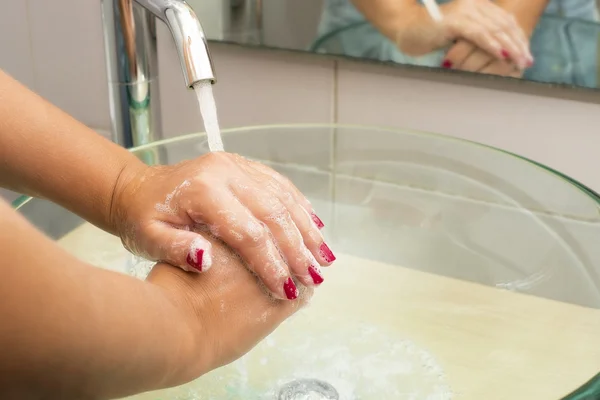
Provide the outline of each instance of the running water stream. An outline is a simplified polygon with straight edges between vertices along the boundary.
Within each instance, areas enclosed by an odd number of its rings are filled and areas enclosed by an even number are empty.
[[[209,148],[210,152],[224,151],[223,143],[221,137],[216,106],[212,89],[212,83],[207,80],[194,83],[194,90],[197,97],[207,136]]]

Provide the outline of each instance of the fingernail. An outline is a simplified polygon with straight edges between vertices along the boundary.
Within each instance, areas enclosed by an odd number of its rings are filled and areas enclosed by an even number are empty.
[[[504,49],[502,49],[501,52],[502,57],[505,59],[511,58],[510,57],[510,55],[508,51]]]
[[[441,66],[443,67],[441,68],[450,69],[452,67],[452,63],[451,61],[446,59],[446,60],[443,61]]]
[[[314,213],[311,214],[312,219],[318,228],[318,229],[322,229],[324,226],[324,224],[320,218]]]
[[[284,284],[283,286],[284,290],[285,293],[288,300],[293,300],[297,298],[298,296],[298,291],[292,279],[293,278],[288,278]]]
[[[189,265],[200,272],[202,272],[202,264],[204,253],[204,249],[198,249],[190,253],[188,253],[187,260],[186,260]]]
[[[328,247],[326,243],[323,243],[320,247],[320,253],[323,258],[327,263],[331,263],[336,260],[335,256],[329,247]]]
[[[534,60],[532,59],[528,59],[527,63],[527,67],[532,67],[534,64]]]
[[[321,284],[324,280],[324,279],[317,269],[313,266],[308,267],[308,271],[315,285],[317,285]]]

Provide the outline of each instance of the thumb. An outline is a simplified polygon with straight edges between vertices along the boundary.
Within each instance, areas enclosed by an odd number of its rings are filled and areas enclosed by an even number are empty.
[[[189,272],[206,272],[212,265],[212,244],[200,233],[179,229],[168,226],[155,227],[151,235],[150,245],[154,251],[149,252],[155,259],[166,262]]]

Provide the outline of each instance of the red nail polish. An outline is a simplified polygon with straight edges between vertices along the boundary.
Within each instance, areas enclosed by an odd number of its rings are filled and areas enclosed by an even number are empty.
[[[315,285],[317,285],[321,284],[324,280],[324,279],[319,272],[314,266],[310,266],[308,269],[308,271]]]
[[[324,243],[320,246],[320,253],[327,263],[331,263],[337,259],[331,250],[327,245],[328,244]]]
[[[188,264],[200,272],[202,272],[202,262],[204,253],[204,249],[198,249],[197,251],[196,249],[195,260],[192,256],[192,254],[188,254],[187,258],[186,260]]]
[[[453,65],[451,61],[446,59],[446,60],[443,61],[441,67],[442,65],[442,69],[443,68],[449,69],[452,68],[452,64]]]
[[[508,51],[504,49],[502,49],[501,52],[502,57],[506,59],[510,58],[510,55]]]
[[[321,229],[324,227],[324,223],[322,221],[316,214],[312,213],[311,215],[312,219],[318,228]]]
[[[292,279],[293,278],[288,278],[284,284],[283,286],[284,290],[285,293],[288,300],[293,300],[297,298],[298,296],[298,291]]]

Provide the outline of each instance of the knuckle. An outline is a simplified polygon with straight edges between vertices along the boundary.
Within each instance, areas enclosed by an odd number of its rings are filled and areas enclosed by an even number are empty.
[[[474,38],[480,38],[484,36],[488,33],[488,30],[482,26],[475,26],[469,29],[469,35],[473,37]]]
[[[272,221],[278,223],[286,221],[290,218],[289,213],[286,207],[278,198],[274,197],[269,197],[265,202],[257,211],[257,217],[261,220],[265,220]]]
[[[201,169],[195,172],[194,179],[194,188],[197,189],[205,190],[210,188],[214,179],[214,175],[209,171],[205,169]]]
[[[255,222],[253,223],[249,223],[247,227],[243,231],[240,242],[242,246],[249,247],[260,247],[265,245],[269,237],[269,233],[267,228],[262,224]]]

